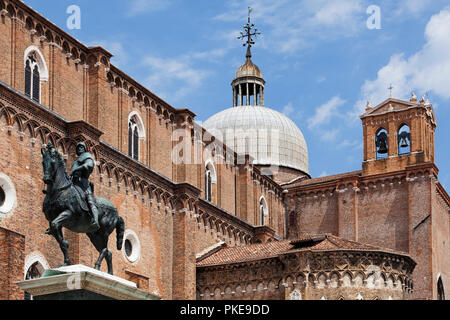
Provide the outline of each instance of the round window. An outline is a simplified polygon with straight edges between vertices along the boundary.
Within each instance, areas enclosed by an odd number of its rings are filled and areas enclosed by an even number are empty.
[[[16,204],[16,193],[15,188],[10,178],[4,174],[0,173],[0,217],[5,216],[11,212],[15,208]]]
[[[5,193],[2,187],[0,187],[0,207],[4,205],[6,197]]]
[[[127,257],[130,257],[132,254],[132,245],[130,240],[128,239],[126,239],[125,242],[125,252]]]
[[[126,230],[124,236],[123,254],[124,256],[129,262],[134,263],[138,261],[140,257],[140,250],[141,252],[140,243],[136,233],[134,231],[130,230]]]

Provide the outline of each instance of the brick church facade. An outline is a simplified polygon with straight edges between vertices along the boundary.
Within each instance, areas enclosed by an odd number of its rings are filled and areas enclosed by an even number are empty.
[[[390,98],[375,108],[369,107],[361,118],[364,132],[364,160],[361,171],[311,180],[307,173],[283,167],[279,176],[266,174],[264,166],[254,164],[251,155],[243,157],[210,135],[206,129],[197,124],[193,111],[173,107],[109,62],[113,54],[100,47],[86,47],[19,0],[0,0],[0,299],[25,299],[16,282],[40,276],[45,269],[55,268],[62,264],[62,255],[54,238],[44,234],[48,224],[42,212],[43,192],[41,148],[50,141],[58,148],[69,168],[76,157],[75,145],[82,140],[96,159],[96,167],[91,177],[97,195],[108,199],[114,204],[125,221],[125,245],[122,251],[112,250],[115,275],[136,282],[139,288],[155,293],[165,299],[433,299],[447,297],[450,287],[449,254],[449,196],[438,181],[438,169],[434,163],[434,134],[437,125],[432,106],[413,97],[408,102]],[[70,244],[69,253],[73,263],[93,266],[99,255],[86,236],[65,230],[64,235]],[[386,155],[378,155],[380,133],[387,135]],[[406,127],[408,147],[406,151],[399,132]],[[173,161],[175,151],[184,161]]]

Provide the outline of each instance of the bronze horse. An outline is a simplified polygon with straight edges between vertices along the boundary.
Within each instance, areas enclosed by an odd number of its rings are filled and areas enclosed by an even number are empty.
[[[99,270],[103,259],[106,259],[108,267],[108,273],[113,275],[112,258],[112,254],[108,249],[108,240],[109,236],[115,228],[117,237],[117,249],[121,251],[125,227],[124,221],[118,214],[116,207],[108,200],[101,198],[96,198],[99,214],[98,218],[100,227],[97,231],[93,232],[89,231],[91,220],[85,200],[84,194],[73,185],[71,180],[68,176],[66,166],[62,157],[56,149],[50,148],[48,149],[41,149],[43,160],[44,182],[47,186],[46,195],[43,205],[43,211],[47,220],[50,222],[50,227],[47,233],[53,235],[57,241],[64,255],[64,262],[63,266],[72,265],[68,253],[69,244],[63,237],[62,229],[63,227],[77,233],[86,233],[92,243],[100,254],[98,259],[95,265],[95,269]]]

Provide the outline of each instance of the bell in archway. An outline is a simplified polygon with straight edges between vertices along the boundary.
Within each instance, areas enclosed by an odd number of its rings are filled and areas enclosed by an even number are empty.
[[[408,144],[406,138],[402,138],[401,143],[401,148],[406,148],[410,146]]]
[[[378,151],[379,152],[377,153],[384,154],[388,153],[387,145],[385,140],[383,139],[382,138],[380,142],[380,146]]]

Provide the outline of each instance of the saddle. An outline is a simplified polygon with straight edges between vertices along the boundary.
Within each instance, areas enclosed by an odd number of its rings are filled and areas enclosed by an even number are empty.
[[[85,192],[79,186],[75,185],[73,185],[73,187],[76,192],[73,193],[76,203],[78,203],[81,209],[86,212],[89,212],[89,207],[87,201],[87,196]]]

